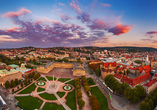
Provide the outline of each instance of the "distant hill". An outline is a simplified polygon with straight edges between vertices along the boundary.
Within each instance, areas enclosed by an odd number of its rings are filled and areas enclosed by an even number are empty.
[[[139,47],[125,46],[111,47],[95,47],[89,46],[91,47],[85,47],[83,48],[88,48],[92,49],[90,48],[96,49],[97,48],[98,49],[112,51],[122,51],[135,52],[152,52],[157,51],[157,49],[156,48],[148,47]]]

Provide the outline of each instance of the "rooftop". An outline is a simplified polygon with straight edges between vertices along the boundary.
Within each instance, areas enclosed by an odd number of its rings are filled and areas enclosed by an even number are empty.
[[[12,65],[8,65],[13,68],[18,67],[19,67],[19,66],[15,64],[10,64]]]
[[[156,79],[152,79],[154,80],[150,79],[148,83],[144,84],[144,86],[149,87],[156,83],[157,81]]]

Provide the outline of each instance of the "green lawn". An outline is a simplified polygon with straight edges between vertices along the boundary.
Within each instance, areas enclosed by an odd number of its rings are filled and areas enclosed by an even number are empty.
[[[53,80],[53,77],[47,76],[46,77],[49,81],[52,80]],[[58,79],[54,77],[54,79],[54,80]]]
[[[58,95],[61,99],[65,94],[65,92],[57,92]]]
[[[15,97],[19,102],[18,101],[19,106],[25,110],[30,110],[39,109],[42,103],[43,103],[40,99],[29,96],[25,96],[21,97]]]
[[[91,94],[96,96],[97,99],[100,105],[101,109],[99,110],[109,110],[108,105],[107,99],[106,98],[99,88],[96,86],[95,87],[91,87]]]
[[[67,104],[66,102],[67,106],[68,106],[73,110],[77,110],[76,105],[76,99],[75,94],[75,90],[73,90],[73,91],[68,93],[67,98],[66,96]]]
[[[43,94],[39,94],[39,96],[47,100],[57,100],[57,99],[54,94],[53,94],[41,93]]]
[[[72,80],[70,81],[65,84],[71,84],[71,85],[75,86],[74,81],[75,80]]]
[[[71,79],[69,78],[59,78],[58,81],[65,82]]]
[[[20,94],[28,94],[35,90],[36,86],[35,87],[35,83],[34,83],[19,93]]]
[[[47,80],[43,77],[40,78],[36,81],[41,81],[39,80],[44,81],[45,81]]]
[[[38,87],[37,92],[40,92],[46,90],[44,88]]]
[[[87,78],[87,79],[89,86],[94,85],[95,85],[95,84],[94,80],[91,78]],[[93,83],[92,81],[93,80]]]
[[[45,104],[42,110],[65,110],[63,106],[58,105],[54,103],[45,103]]]

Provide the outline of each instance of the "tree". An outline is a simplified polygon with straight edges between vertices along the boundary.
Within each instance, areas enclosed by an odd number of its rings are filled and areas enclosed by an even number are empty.
[[[34,76],[35,72],[34,71],[29,74],[29,78],[32,78]]]
[[[35,80],[39,78],[40,76],[39,72],[38,74],[37,72],[35,75],[34,73],[33,79]]]
[[[154,103],[152,99],[149,99],[150,108],[153,109],[154,107]]]
[[[28,80],[26,78],[24,81],[24,85],[27,86],[28,84]]]
[[[16,86],[15,81],[11,80],[11,87],[15,87]]]
[[[128,100],[132,97],[130,96],[131,94],[131,89],[132,88],[128,87],[124,90],[124,95]]]
[[[88,86],[86,86],[84,87],[86,92],[91,91],[91,88]]]
[[[123,91],[128,87],[129,87],[127,83],[126,82],[121,84],[123,85],[121,86]]]
[[[81,87],[78,83],[76,86],[76,89],[80,89]]]
[[[77,93],[82,91],[81,90],[81,89],[77,89]]]
[[[81,99],[83,98],[79,98],[78,101],[77,100],[80,110],[85,104],[85,102]]]
[[[98,101],[97,101],[95,96],[93,95],[91,95],[89,100],[90,102],[90,104],[92,108],[92,110],[100,110],[100,105]]]
[[[140,97],[144,97],[146,94],[144,90],[142,85],[137,85],[136,87]]]
[[[100,110],[100,105],[98,101],[96,100],[94,100],[91,106],[92,106],[92,110]]]
[[[78,92],[77,95],[77,99],[82,98],[82,92]]]
[[[23,83],[21,83],[21,87],[23,88]]]
[[[18,85],[19,83],[18,79],[15,79],[15,84]]]
[[[9,81],[6,81],[5,84],[6,89],[7,89],[11,86],[10,85]]]
[[[99,67],[96,67],[95,72],[98,77],[101,73],[101,71]]]

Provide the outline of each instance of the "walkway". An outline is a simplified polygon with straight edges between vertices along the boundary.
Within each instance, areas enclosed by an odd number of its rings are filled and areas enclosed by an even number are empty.
[[[74,87],[73,88],[73,89],[69,91],[65,91],[61,88],[65,85],[62,85],[72,80],[74,79],[67,80],[69,81],[64,82],[56,81],[58,80],[57,78],[55,82],[56,86],[57,87],[53,88],[54,90],[49,90],[52,89],[51,87],[52,81],[49,81],[44,75],[40,75],[45,78],[48,83],[46,84],[48,84],[47,87],[45,87],[45,90],[40,92],[37,92],[37,88],[40,87],[41,87],[41,88],[45,86],[40,86],[36,85],[37,86],[35,90],[36,91],[31,92],[33,93],[25,94],[18,94],[18,93],[26,88],[32,84],[36,82],[37,81],[34,81],[29,85],[21,90],[16,94],[12,94],[15,96],[20,96],[18,97],[23,96],[30,96],[37,97],[43,101],[43,102],[39,110],[43,110],[42,109],[44,106],[46,102],[61,104],[66,110],[72,110],[66,105],[65,101],[66,103],[66,101],[65,97],[69,94],[67,93],[73,91]],[[39,94],[47,92],[45,93],[49,92],[48,91],[53,93],[51,94],[54,94],[57,99],[58,100],[50,100],[52,101],[44,99],[37,94]],[[63,92],[65,92],[65,94],[61,99],[57,94],[57,93],[58,91]]]
[[[86,92],[83,87],[81,87],[82,97],[82,98],[85,102],[85,104],[83,108],[81,109],[84,110],[92,110],[92,109],[89,103],[89,97],[88,97]]]

